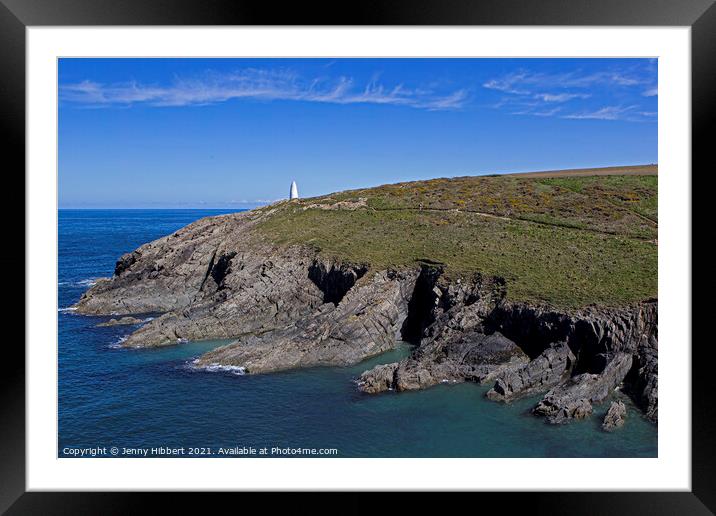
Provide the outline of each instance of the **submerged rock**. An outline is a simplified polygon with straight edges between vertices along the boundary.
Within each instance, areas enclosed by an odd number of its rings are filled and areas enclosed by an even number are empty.
[[[603,420],[602,429],[608,432],[610,432],[624,425],[626,414],[626,405],[621,401],[616,401],[611,403],[610,407]]]
[[[144,322],[143,320],[134,317],[126,316],[118,319],[113,318],[108,321],[98,324],[97,327],[106,327],[122,325],[135,325]]]

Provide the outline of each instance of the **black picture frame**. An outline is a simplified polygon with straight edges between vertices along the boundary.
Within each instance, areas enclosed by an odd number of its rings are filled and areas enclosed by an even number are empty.
[[[357,3],[283,3],[218,0],[208,1],[191,0],[0,0],[0,77],[1,133],[6,165],[4,179],[8,188],[24,192],[24,177],[16,172],[25,166],[25,29],[30,26],[147,25],[412,25],[690,26],[692,42],[692,169],[700,171],[692,176],[692,236],[711,236],[713,231],[697,232],[697,225],[709,219],[706,181],[709,175],[711,140],[716,118],[716,7],[713,0],[421,0],[365,1]],[[715,451],[716,409],[711,397],[710,379],[714,353],[710,339],[697,339],[694,331],[692,339],[692,492],[591,493],[481,493],[477,508],[487,503],[498,503],[501,511],[528,510],[532,513],[567,514],[710,514],[716,511]],[[25,493],[25,354],[18,338],[5,341],[0,384],[0,510],[12,514],[126,514],[152,510],[154,503],[162,503],[162,512],[206,507],[205,502],[183,493]],[[15,222],[6,226],[6,235],[15,241],[13,254],[0,255],[7,271],[6,288],[17,293],[25,291],[18,270],[24,262],[25,227],[17,221],[20,207],[5,203],[6,217]],[[706,255],[693,253],[700,240],[693,237],[692,272],[707,272],[706,278],[693,287],[692,308],[694,330],[705,325],[710,303],[697,303],[697,295],[713,282],[707,268]],[[351,494],[349,500],[341,501],[342,512],[364,512],[377,509],[386,510],[385,500],[375,500],[376,495]],[[334,511],[337,507],[326,499],[324,494],[302,495],[301,506]],[[414,510],[424,503],[421,495],[400,500],[399,510]],[[262,502],[245,492],[237,509]],[[237,503],[227,494],[210,494],[214,503]],[[450,503],[476,504],[463,495]],[[693,178],[699,177],[699,188],[693,189]],[[25,196],[15,195],[16,202],[22,203]]]

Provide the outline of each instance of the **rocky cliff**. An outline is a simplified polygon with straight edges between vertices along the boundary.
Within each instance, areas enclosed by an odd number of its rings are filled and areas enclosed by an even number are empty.
[[[131,348],[173,345],[188,340],[233,339],[232,343],[205,354],[195,361],[197,368],[242,368],[246,374],[266,373],[300,367],[353,364],[393,348],[400,339],[415,345],[409,358],[365,371],[356,382],[365,393],[422,389],[441,383],[476,382],[491,385],[487,398],[504,403],[525,395],[544,394],[532,412],[551,423],[564,423],[587,416],[618,387],[627,392],[653,421],[658,419],[657,301],[643,296],[656,282],[648,273],[655,264],[655,244],[625,232],[614,236],[598,228],[577,229],[509,217],[456,211],[446,215],[437,209],[427,217],[422,213],[390,207],[383,218],[370,195],[357,204],[344,195],[337,199],[284,202],[263,209],[203,219],[118,258],[113,277],[96,282],[75,305],[78,314],[128,316],[146,313],[162,313],[133,332],[121,345]],[[531,300],[542,284],[556,301],[580,299],[586,292],[612,297],[620,302],[572,306]],[[363,251],[345,248],[360,240],[346,220],[379,225]],[[446,244],[436,250],[450,259],[439,261],[412,257],[413,249],[430,250],[417,239],[427,237]],[[523,262],[519,244],[540,246],[531,262]],[[457,240],[446,228],[474,229],[474,237]],[[506,270],[498,275],[482,265],[493,256]],[[550,256],[573,265],[571,270],[551,270]],[[293,220],[291,238],[283,239],[278,231]],[[649,225],[630,211],[626,220]],[[313,237],[301,230],[323,231]],[[534,189],[543,201],[545,189]],[[316,219],[334,226],[316,226]],[[610,250],[599,254],[595,244]],[[603,285],[594,280],[606,273]]]
[[[252,212],[200,220],[173,234],[145,245],[119,258],[112,278],[100,281],[83,295],[76,305],[77,313],[123,315],[153,312],[164,313],[130,335],[121,345],[132,348],[172,345],[188,340],[235,338],[237,342],[211,352],[199,359],[198,366],[215,364],[240,366],[250,373],[266,372],[306,366],[351,364],[394,347],[409,311],[408,307],[418,273],[414,270],[370,271],[367,266],[323,259],[308,248],[293,247],[282,249],[256,240],[249,230],[260,216]]]
[[[653,300],[621,308],[591,308],[563,312],[504,301],[504,282],[498,278],[487,279],[477,276],[470,281],[452,282],[442,281],[435,270],[424,276],[435,278],[428,303],[432,306],[420,343],[411,356],[397,363],[379,366],[362,374],[358,381],[360,390],[372,393],[393,389],[400,391],[426,388],[436,384],[470,381],[494,385],[486,394],[489,399],[505,402],[527,395],[547,392],[534,409],[535,415],[544,416],[549,423],[561,423],[591,415],[593,404],[606,400],[614,389],[624,386],[653,422],[657,420],[658,384],[657,357],[657,302]]]

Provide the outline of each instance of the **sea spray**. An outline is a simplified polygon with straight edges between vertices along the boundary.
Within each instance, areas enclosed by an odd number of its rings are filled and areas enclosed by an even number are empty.
[[[195,359],[187,363],[190,369],[197,371],[212,372],[221,372],[230,373],[239,376],[245,375],[245,368],[240,366],[230,365],[224,365],[217,363],[212,363],[204,365],[199,365],[199,359]]]
[[[114,342],[108,346],[109,348],[114,349],[120,349],[122,348],[122,344],[127,340],[129,336],[125,335],[126,336],[122,336]]]
[[[90,287],[95,285],[100,278],[90,278],[74,281],[66,281],[58,282],[58,286],[82,287]]]

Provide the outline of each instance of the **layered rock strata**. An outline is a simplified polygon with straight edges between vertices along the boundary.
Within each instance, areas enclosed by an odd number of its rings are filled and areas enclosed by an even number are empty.
[[[366,393],[423,389],[441,383],[474,382],[492,385],[486,397],[503,403],[528,395],[546,393],[533,412],[551,423],[564,423],[590,415],[593,404],[607,400],[615,389],[623,387],[653,422],[658,419],[657,302],[653,300],[621,308],[588,307],[581,310],[563,311],[507,301],[508,284],[503,278],[478,275],[466,278],[447,277],[440,265],[427,262],[393,270],[373,270],[367,265],[330,259],[307,247],[280,247],[262,240],[252,229],[268,212],[255,211],[203,219],[119,258],[112,278],[99,281],[83,295],[76,306],[78,314],[126,316],[147,313],[162,313],[130,335],[121,345],[134,348],[172,345],[186,340],[235,339],[230,343],[196,359],[198,368],[234,367],[251,374],[322,365],[350,365],[393,348],[400,339],[415,345],[410,356],[399,362],[378,366],[361,374],[356,383]]]
[[[399,391],[424,388],[443,382],[464,382],[493,383],[486,395],[489,399],[506,402],[528,395],[547,392],[532,412],[553,424],[584,418],[592,413],[593,404],[607,400],[615,389],[625,387],[652,422],[657,420],[658,393],[657,340],[657,301],[650,301],[623,308],[591,308],[570,312],[563,312],[504,301],[502,282],[478,277],[471,282],[456,284],[438,280],[433,288],[435,309],[431,313],[434,320],[426,329],[419,345],[409,357],[399,362],[379,366],[363,373],[358,380],[359,388],[369,394],[392,389]],[[490,337],[501,343],[502,353],[485,356],[481,351]]]

